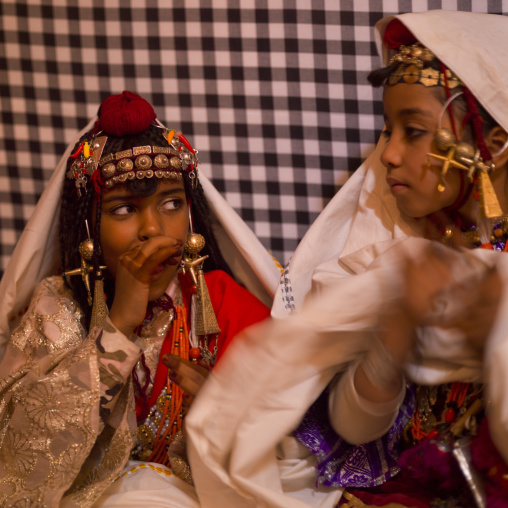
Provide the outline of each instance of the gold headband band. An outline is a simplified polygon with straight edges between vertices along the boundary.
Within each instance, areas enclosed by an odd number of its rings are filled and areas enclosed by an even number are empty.
[[[107,188],[112,188],[115,184],[125,182],[129,180],[155,177],[159,178],[168,178],[174,181],[182,180],[182,171],[188,172],[194,183],[197,176],[198,154],[181,134],[175,135],[175,131],[171,130],[164,132],[170,146],[154,146],[150,145],[138,146],[101,157],[107,137],[94,138],[91,143],[84,142],[72,157],[77,158],[67,173],[67,177],[75,180],[79,195],[81,195],[80,188],[86,185],[87,176],[91,176],[94,181],[94,185],[103,185]]]
[[[400,83],[413,84],[418,83],[428,87],[437,86],[441,86],[445,87],[447,85],[449,89],[454,89],[458,86],[463,85],[459,78],[448,69],[446,69],[446,78],[444,73],[429,67],[420,69],[415,64],[408,65],[402,64],[387,78],[387,84],[392,85]]]
[[[145,145],[122,151],[108,154],[100,159],[99,166],[106,188],[110,188],[116,184],[125,182],[127,179],[131,180],[135,178],[139,179],[155,177],[160,178],[170,178],[174,180],[181,178],[180,172],[183,166],[179,152],[171,147],[164,147]]]
[[[410,46],[401,45],[393,57],[389,60],[389,65],[400,61],[400,66],[387,78],[387,84],[392,85],[399,83],[413,84],[418,83],[427,87],[436,86],[446,86],[451,90],[463,84],[457,76],[450,70],[446,69],[446,75],[441,71],[435,69],[428,66],[431,61],[435,59],[435,55],[430,50],[419,43],[416,43]]]

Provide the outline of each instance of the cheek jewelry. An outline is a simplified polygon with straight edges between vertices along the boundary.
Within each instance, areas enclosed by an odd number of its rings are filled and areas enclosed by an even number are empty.
[[[476,184],[479,206],[478,231],[475,225],[472,230],[464,231],[466,240],[473,238],[473,244],[479,243],[485,245],[488,249],[490,244],[497,250],[504,250],[507,244],[506,239],[508,235],[508,221],[501,208],[489,175],[495,170],[495,166],[492,162],[486,163],[485,158],[491,159],[501,154],[508,146],[508,139],[498,152],[491,156],[486,147],[484,141],[478,142],[479,148],[475,148],[469,143],[457,140],[456,135],[451,130],[442,127],[442,117],[449,107],[453,100],[462,95],[466,95],[469,109],[475,110],[470,115],[473,122],[473,128],[477,137],[481,136],[481,121],[476,106],[471,104],[474,99],[468,90],[464,89],[450,96],[440,111],[438,128],[434,136],[434,141],[438,149],[447,152],[445,156],[429,152],[427,156],[442,161],[441,177],[437,188],[439,192],[443,192],[446,185],[446,175],[450,167],[465,171],[470,182]],[[449,228],[444,235],[449,239],[451,232]]]
[[[477,178],[481,218],[502,216],[502,212],[493,187],[488,174],[496,169],[493,163],[486,164],[481,154],[480,149],[475,149],[471,144],[464,142],[458,142],[454,133],[450,130],[442,127],[442,118],[451,102],[465,93],[461,91],[454,94],[446,101],[440,112],[438,128],[434,136],[434,140],[438,149],[447,152],[445,156],[432,153],[427,153],[428,156],[442,161],[441,177],[438,186],[438,191],[443,192],[445,188],[445,178],[450,166],[459,169],[466,171],[469,181],[472,182]]]

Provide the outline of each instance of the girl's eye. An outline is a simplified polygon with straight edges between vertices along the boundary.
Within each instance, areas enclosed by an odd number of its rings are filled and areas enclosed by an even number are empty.
[[[383,138],[387,140],[390,139],[391,133],[390,129],[384,128],[381,134]]]
[[[112,209],[109,213],[113,215],[124,216],[122,215],[127,215],[133,211],[133,209],[132,205],[126,204],[124,204]]]
[[[183,206],[184,200],[180,198],[172,198],[163,202],[161,208],[164,210],[177,210],[181,208]]]
[[[419,128],[408,126],[405,129],[406,136],[409,138],[417,138],[425,134],[428,132],[424,130]]]

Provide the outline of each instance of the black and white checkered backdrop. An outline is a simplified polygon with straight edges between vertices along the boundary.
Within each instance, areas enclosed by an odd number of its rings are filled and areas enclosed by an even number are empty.
[[[369,70],[380,65],[373,42],[373,24],[386,14],[441,8],[483,12],[508,13],[508,0],[178,0],[0,0],[0,70],[0,273],[5,267],[12,250],[65,146],[96,112],[103,97],[127,89],[139,93],[153,104],[160,120],[183,131],[200,152],[201,168],[272,253],[284,263],[322,208],[368,152],[383,124],[379,90],[372,90],[365,80]]]

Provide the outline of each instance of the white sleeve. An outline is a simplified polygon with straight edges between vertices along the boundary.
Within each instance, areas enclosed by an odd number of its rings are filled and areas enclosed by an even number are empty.
[[[400,393],[391,401],[380,403],[369,401],[359,395],[355,388],[354,377],[360,360],[343,373],[337,376],[332,382],[330,386],[329,404],[328,408],[331,425],[338,434],[351,444],[359,444],[372,441],[381,437],[390,429],[396,418],[405,395],[405,384],[403,383]]]

